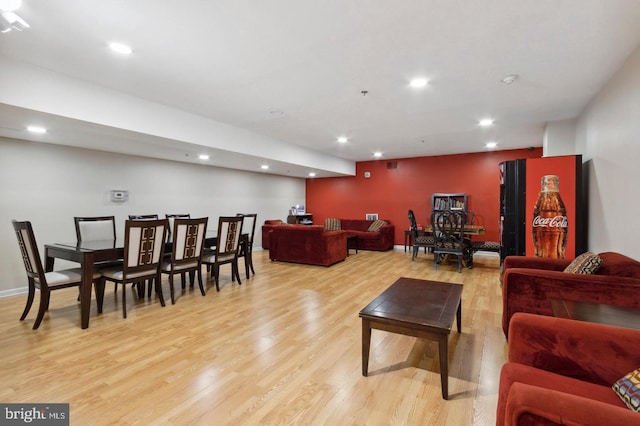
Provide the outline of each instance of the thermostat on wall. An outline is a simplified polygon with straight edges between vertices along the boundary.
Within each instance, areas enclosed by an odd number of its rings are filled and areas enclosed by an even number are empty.
[[[116,202],[124,202],[128,201],[129,194],[127,190],[111,190],[110,193],[110,197],[111,201]]]
[[[370,178],[371,177],[371,173],[369,171],[365,171],[364,173],[364,177],[366,178]]]

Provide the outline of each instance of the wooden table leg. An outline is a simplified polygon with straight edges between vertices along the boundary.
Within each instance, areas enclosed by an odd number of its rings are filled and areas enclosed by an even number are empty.
[[[439,353],[440,367],[441,383],[442,395],[443,399],[448,400],[448,335],[444,335],[440,336],[439,341]]]
[[[457,309],[456,315],[457,329],[458,333],[461,333],[461,300],[460,302]]]
[[[81,328],[84,329],[88,328],[89,324],[92,285],[93,279],[93,270],[94,258],[92,252],[86,252],[83,257],[81,266],[82,270],[81,299]]]
[[[371,330],[370,324],[369,320],[363,319],[362,322],[362,375],[366,377],[368,374],[368,365],[370,348]]]

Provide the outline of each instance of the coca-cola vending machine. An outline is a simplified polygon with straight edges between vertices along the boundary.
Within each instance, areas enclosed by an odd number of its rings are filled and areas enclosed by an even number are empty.
[[[582,190],[582,158],[579,154],[567,156],[549,157],[508,161],[500,164],[501,178],[501,223],[501,261],[508,255],[521,255],[572,259],[586,250],[586,228]]]

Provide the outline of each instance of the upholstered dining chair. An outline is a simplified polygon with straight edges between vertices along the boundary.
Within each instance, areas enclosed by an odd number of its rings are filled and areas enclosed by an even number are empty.
[[[116,236],[115,216],[99,216],[97,217],[74,217],[75,226],[77,238],[78,241],[115,240]]]
[[[237,214],[237,216],[243,216],[244,218],[242,230],[242,234],[246,234],[247,238],[241,238],[240,245],[239,258],[244,258],[246,277],[248,280],[250,277],[249,269],[255,276],[255,272],[252,260],[252,255],[254,238],[257,219],[257,214]]]
[[[435,244],[435,240],[433,235],[422,235],[418,232],[417,225],[414,213],[410,208],[408,211],[408,215],[410,223],[410,231],[413,239],[412,262],[416,257],[418,253],[420,247],[425,248],[425,252],[428,250],[432,250]]]
[[[125,220],[124,261],[122,267],[110,268],[101,271],[102,276],[96,290],[98,305],[98,312],[102,312],[102,304],[104,297],[104,288],[106,280],[122,284],[123,288],[128,283],[132,284],[146,280],[154,280],[156,293],[159,298],[161,306],[165,306],[161,283],[161,272],[160,267],[163,257],[167,235],[168,225],[168,219],[161,219],[157,220]],[[126,291],[122,291],[122,302],[123,318],[127,318],[126,307]]]
[[[202,259],[204,242],[208,218],[192,219],[184,219],[176,218],[174,221],[174,233],[172,241],[172,248],[171,259],[162,261],[161,268],[161,272],[169,275],[170,291],[172,304],[175,304],[174,275],[178,273],[183,274],[188,273],[196,273],[201,293],[203,296],[206,294],[203,286],[201,265]],[[184,280],[181,285],[184,289]]]
[[[217,244],[213,253],[203,255],[202,263],[211,266],[211,276],[215,279],[216,290],[219,291],[219,270],[221,265],[226,264],[231,264],[232,268],[232,281],[236,280],[241,284],[238,268],[238,262],[239,246],[244,216],[226,217],[219,217],[217,233]]]
[[[169,223],[168,234],[170,239],[173,231],[174,220],[177,218],[187,219],[191,217],[192,216],[188,213],[184,213],[186,214],[165,214],[165,217],[168,219]]]
[[[473,263],[472,258],[473,254],[470,240],[464,236],[464,229],[466,221],[466,213],[462,210],[432,210],[431,223],[435,239],[435,244],[433,249],[434,257],[434,269],[437,269],[439,263],[443,260],[446,255],[452,255],[457,257],[458,263],[458,272],[461,272],[463,261],[468,268],[472,268]]]
[[[77,268],[61,270],[50,272],[45,272],[42,263],[32,226],[29,221],[17,221],[13,220],[12,223],[18,242],[26,272],[28,280],[28,295],[25,308],[20,318],[21,321],[25,319],[30,310],[33,303],[36,289],[40,289],[40,299],[38,312],[32,330],[38,329],[49,306],[51,291],[72,287],[80,287],[82,279],[82,272],[81,268]],[[93,279],[96,280],[100,278],[100,273],[95,273]]]
[[[159,219],[159,216],[156,214],[148,214],[146,215],[130,215],[127,217],[131,220],[142,220],[147,219],[145,220],[154,219]]]

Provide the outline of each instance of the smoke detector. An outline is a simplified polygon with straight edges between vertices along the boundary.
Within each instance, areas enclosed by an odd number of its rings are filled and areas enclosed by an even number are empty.
[[[515,74],[510,74],[512,75],[508,75],[502,78],[501,82],[508,85],[513,83],[514,82],[518,79],[519,75]]]

